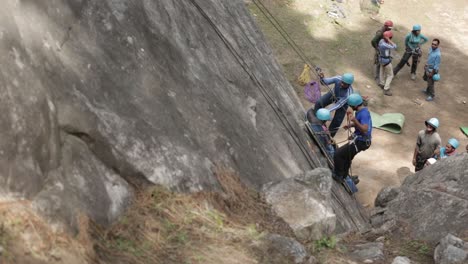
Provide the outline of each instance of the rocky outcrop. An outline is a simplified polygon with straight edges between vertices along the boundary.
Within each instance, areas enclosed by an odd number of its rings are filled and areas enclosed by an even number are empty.
[[[267,202],[271,204],[273,209],[277,215],[281,217],[290,225],[298,239],[303,241],[318,240],[326,236],[336,233],[342,233],[349,230],[364,231],[369,227],[361,207],[355,206],[352,200],[343,200],[343,204],[337,205],[332,201],[339,201],[335,195],[349,195],[343,194],[344,190],[337,188],[331,176],[331,170],[324,168],[319,168],[279,182],[275,182],[265,185],[263,190]]]
[[[217,182],[212,172],[214,166],[221,165],[235,169],[245,182],[257,188],[268,182],[282,180],[319,166],[319,160],[307,147],[306,136],[298,120],[304,114],[296,93],[287,81],[242,1],[189,0],[185,1],[137,1],[109,0],[97,1],[79,0],[23,1],[5,0],[0,11],[0,78],[0,99],[2,136],[0,140],[0,184],[2,193],[10,197],[25,197],[32,200],[41,212],[59,219],[73,226],[77,216],[82,212],[101,224],[111,223],[128,204],[134,190],[156,183],[180,191],[193,191],[216,188]],[[351,204],[343,192],[336,191],[335,207]]]
[[[376,208],[371,219],[372,225],[382,232],[389,231],[394,228],[400,228],[413,238],[436,243],[448,233],[462,236],[467,234],[468,230],[467,220],[468,212],[468,155],[460,154],[440,161],[407,178],[399,189],[384,189],[379,195],[375,204],[385,206]]]

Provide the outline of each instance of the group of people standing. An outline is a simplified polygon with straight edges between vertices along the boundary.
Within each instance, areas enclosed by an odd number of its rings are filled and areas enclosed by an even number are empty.
[[[399,63],[394,68],[392,65],[393,58],[391,54],[393,50],[397,49],[397,45],[392,41],[393,35],[392,30],[393,26],[393,22],[389,20],[384,23],[382,28],[377,31],[374,38],[372,39],[371,44],[375,50],[374,65],[375,63],[375,78],[379,85],[384,91],[384,95],[392,96],[391,85],[392,80],[405,65],[409,65],[410,58],[412,58],[411,71],[411,80],[416,80],[416,73],[418,65],[422,56],[422,46],[430,40],[421,33],[422,27],[418,24],[414,25],[411,32],[408,33],[405,38],[405,51]],[[435,91],[434,86],[436,81],[440,80],[439,68],[441,60],[440,43],[440,39],[434,38],[428,53],[427,61],[424,67],[424,71],[423,80],[427,82],[427,87],[422,91],[427,94],[426,101],[433,101],[435,96]]]
[[[334,166],[333,177],[337,180],[342,181],[348,176],[351,163],[356,154],[369,148],[372,140],[372,121],[370,113],[364,103],[363,97],[359,93],[354,93],[352,85],[354,81],[354,74],[346,73],[341,76],[326,78],[320,73],[320,80],[323,85],[335,85],[330,91],[322,96],[315,104],[314,108],[309,109],[307,116],[313,113],[329,136],[329,145],[334,143],[333,138],[340,128],[346,116],[348,122],[342,127],[347,130],[354,128],[354,133],[352,133],[347,143],[333,151],[327,152],[333,155]],[[405,65],[409,65],[410,58],[412,58],[411,72],[411,79],[415,81],[417,67],[422,55],[421,46],[430,40],[421,33],[421,25],[414,25],[411,32],[405,36],[405,52],[400,61],[394,68],[392,64],[392,51],[398,47],[392,40],[393,36],[392,30],[393,22],[389,20],[385,22],[382,28],[378,30],[371,42],[375,50],[375,78],[386,96],[392,96],[391,83],[393,78]],[[439,126],[439,121],[436,117],[425,121],[426,129],[419,132],[413,158],[413,164],[417,172],[429,164],[431,159],[440,159],[453,155],[459,146],[459,142],[455,138],[450,139],[445,147],[441,147],[441,140],[437,130]],[[432,101],[435,96],[434,83],[440,79],[439,71],[441,56],[439,47],[440,39],[433,38],[424,69],[423,79],[427,82],[427,87],[423,90],[427,95],[426,101]],[[357,185],[359,178],[351,176]],[[328,129],[326,126],[326,122],[332,120]],[[333,118],[331,114],[335,110]]]

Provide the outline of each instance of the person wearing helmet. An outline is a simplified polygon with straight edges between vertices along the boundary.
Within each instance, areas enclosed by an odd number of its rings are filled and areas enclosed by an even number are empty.
[[[424,168],[427,160],[432,157],[436,149],[438,149],[441,144],[441,139],[439,135],[436,130],[439,126],[439,120],[436,118],[432,118],[426,121],[425,120],[426,129],[419,131],[416,146],[414,151],[413,160],[412,162],[415,167],[415,172],[419,171]]]
[[[441,59],[441,55],[439,47],[440,40],[436,38],[437,39],[433,39],[429,52],[427,62],[425,66],[425,70],[423,78],[427,83],[427,87],[424,91],[428,96],[425,101],[433,101],[435,94],[434,83],[440,79],[439,70]]]
[[[393,70],[394,75],[398,75],[397,74],[405,64],[408,64],[410,57],[412,57],[411,74],[411,79],[415,81],[416,75],[417,65],[422,54],[420,46],[428,42],[428,38],[421,34],[421,25],[417,24],[418,25],[414,25],[412,30],[405,38],[405,43],[406,49],[405,53],[398,64]]]
[[[390,89],[390,85],[394,75],[393,74],[391,51],[392,49],[396,49],[397,45],[392,41],[393,34],[390,30],[383,33],[383,39],[379,43],[379,59],[380,69],[379,86],[384,89],[384,94],[388,96],[393,95]]]
[[[380,72],[379,51],[379,44],[380,42],[383,38],[383,34],[386,32],[391,31],[393,27],[393,23],[391,20],[386,20],[388,21],[385,21],[383,27],[376,31],[374,38],[371,40],[371,44],[375,51],[374,61],[375,69],[375,79],[378,83],[380,76]]]
[[[329,110],[325,108],[319,109],[315,114],[312,108],[306,112],[306,117],[310,124],[312,130],[315,131],[322,132],[316,134],[318,138],[328,154],[331,159],[334,155],[335,151],[335,146],[336,144],[334,140],[331,136],[326,124],[326,122],[331,120],[331,114]]]
[[[315,114],[320,108],[324,108],[329,105],[334,104],[329,108],[328,108],[331,112],[335,111],[335,113],[331,123],[329,127],[330,131],[332,137],[334,137],[342,122],[345,116],[348,107],[347,102],[347,97],[353,93],[353,89],[352,84],[354,81],[354,75],[350,73],[346,73],[341,76],[336,76],[328,78],[324,78],[324,74],[320,72],[321,82],[322,84],[329,85],[333,84],[334,88],[320,98],[316,103],[314,107]]]
[[[338,180],[341,181],[347,177],[352,161],[357,153],[367,150],[371,146],[372,130],[372,119],[369,110],[364,106],[362,97],[356,93],[350,95],[347,102],[353,111],[348,111],[347,114],[349,123],[343,127],[347,129],[354,127],[355,130],[351,141],[337,149],[334,156],[334,170],[333,177]],[[352,115],[354,111],[356,115]],[[358,179],[352,179],[356,181]]]
[[[453,138],[452,138],[448,140],[448,142],[445,147],[441,147],[437,149],[436,150],[434,153],[434,158],[436,158],[438,160],[443,159],[456,154],[456,150],[459,146],[459,143],[457,139]]]

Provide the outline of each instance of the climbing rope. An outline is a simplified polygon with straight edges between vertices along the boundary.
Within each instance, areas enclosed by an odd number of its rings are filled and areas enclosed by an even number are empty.
[[[306,64],[315,71],[312,71],[319,80],[322,79],[317,72],[322,70],[319,67],[315,66],[310,61],[303,51],[296,43],[279,22],[268,9],[260,0],[254,0],[252,1],[260,11],[267,19],[284,39],[300,58]],[[338,100],[333,90],[326,84],[321,82],[325,86],[326,86],[329,91],[332,95],[334,101]]]
[[[320,166],[320,161],[317,156],[315,161],[310,155],[310,152],[306,150],[301,142],[299,137],[296,133],[291,124],[287,118],[271,97],[267,92],[265,88],[251,71],[249,70],[247,65],[240,55],[229,42],[216,25],[210,18],[206,13],[198,4],[195,0],[190,0],[190,1],[198,11],[208,22],[213,29],[220,38],[231,53],[235,58],[244,71],[248,74],[250,78],[256,85],[278,118],[298,146],[301,151],[312,168],[316,168]],[[341,205],[345,212],[357,228],[358,226],[353,216],[344,205],[336,193],[336,189],[332,188],[332,194],[337,202]],[[352,196],[354,199],[356,198]],[[358,210],[361,214],[360,210]]]
[[[352,174],[352,170],[351,161],[352,163],[350,152],[351,152],[350,148],[352,143],[351,136],[352,138],[351,127],[351,122],[349,117],[350,116],[346,114],[347,116],[347,125],[348,127],[347,132],[348,138],[347,138],[349,146],[348,147],[348,154],[349,170],[349,174],[350,178]],[[356,147],[355,143],[354,146]]]
[[[244,71],[247,73],[250,78],[256,85],[280,121],[292,138],[301,151],[311,167],[314,168],[318,167],[319,163],[317,156],[316,158],[317,162],[313,160],[310,154],[301,142],[300,138],[286,116],[275,102],[275,100],[270,96],[265,88],[255,75],[252,73],[244,59],[242,57],[222,33],[217,26],[201,7],[197,4],[196,0],[189,0],[197,10],[207,21],[221,40],[231,53]]]

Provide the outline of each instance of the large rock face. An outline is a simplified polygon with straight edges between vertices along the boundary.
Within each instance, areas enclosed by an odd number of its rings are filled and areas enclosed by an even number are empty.
[[[292,88],[284,77],[270,50],[241,1],[189,0],[185,1],[63,0],[38,1],[26,0],[4,0],[0,12],[0,78],[0,99],[2,136],[0,140],[0,185],[4,194],[30,198],[43,213],[59,218],[73,225],[77,211],[84,213],[100,223],[109,223],[117,217],[132,196],[132,187],[143,187],[152,183],[158,183],[180,191],[195,191],[216,186],[211,170],[217,164],[233,168],[252,186],[259,187],[265,183],[290,177],[317,165],[317,159],[309,151],[298,120],[303,111]]]
[[[414,238],[424,240],[435,243],[450,233],[464,238],[468,233],[468,155],[464,153],[460,155],[448,158],[440,161],[407,178],[404,182],[401,188],[385,189],[377,196],[376,205],[385,205],[385,208],[376,208],[376,214],[372,216],[371,220],[374,226],[379,227],[386,226],[390,228],[397,226],[403,228]],[[394,221],[394,225],[387,224]]]

